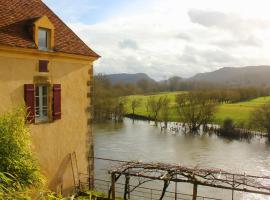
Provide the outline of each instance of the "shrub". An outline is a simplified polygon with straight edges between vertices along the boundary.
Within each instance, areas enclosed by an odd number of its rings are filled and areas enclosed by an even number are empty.
[[[0,115],[0,199],[11,200],[15,199],[18,200],[28,200],[32,199],[33,195],[39,194],[39,197],[35,198],[41,200],[66,200],[62,196],[54,193],[43,188],[43,178],[40,172],[37,162],[34,158],[33,154],[31,150],[31,142],[29,130],[26,125],[25,118],[25,111],[24,107],[21,107],[9,112]]]
[[[0,172],[6,172],[16,179],[17,182],[24,188],[31,186],[38,186],[42,181],[41,175],[38,168],[37,162],[34,158],[31,149],[31,143],[29,130],[26,126],[25,121],[25,109],[22,107],[15,109],[11,112],[7,112],[1,115],[0,116]]]
[[[234,123],[232,119],[230,118],[226,118],[223,122],[222,129],[226,132],[231,132],[234,128]]]
[[[222,127],[218,131],[218,135],[229,139],[245,139],[250,140],[254,135],[250,131],[243,129],[236,128],[234,122],[231,118],[226,118],[223,122],[223,123]]]

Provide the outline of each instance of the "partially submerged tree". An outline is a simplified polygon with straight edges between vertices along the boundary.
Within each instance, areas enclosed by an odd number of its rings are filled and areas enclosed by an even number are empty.
[[[206,96],[201,92],[190,92],[186,94],[180,94],[176,96],[176,105],[179,116],[181,122],[187,124],[191,132],[193,132],[197,131],[200,127],[202,125],[206,126],[208,124],[212,122],[213,117],[216,106],[217,105],[215,100],[212,100]]]
[[[123,118],[126,112],[125,108],[126,100],[122,98],[118,99],[117,98],[117,102],[114,104],[113,111],[113,118],[115,122],[122,122],[123,120]]]
[[[112,109],[112,105],[114,104],[113,94],[111,91],[111,85],[109,81],[102,75],[98,75],[94,77],[94,79],[93,102],[93,112],[94,120],[97,121],[101,121],[106,120],[111,118]]]
[[[131,106],[133,116],[135,114],[135,110],[139,107],[141,103],[141,99],[139,98],[135,98],[137,97],[133,98],[131,101]]]
[[[212,123],[214,119],[214,114],[216,110],[217,102],[214,100],[212,100],[206,97],[203,101],[202,99],[202,108],[201,106],[202,112],[202,124],[204,129],[208,128],[207,127],[207,125]]]
[[[227,118],[223,121],[222,128],[225,129],[223,130],[228,132],[233,131],[234,127],[235,128],[234,122],[231,118]]]
[[[261,106],[254,110],[252,114],[251,113],[250,122],[250,126],[257,129],[268,132],[267,133],[270,138],[270,103],[268,103]]]
[[[151,118],[154,120],[156,125],[157,125],[157,118],[160,111],[161,110],[162,102],[161,98],[157,98],[153,96],[151,96],[147,99],[146,106]]]
[[[169,113],[170,115],[169,109],[170,99],[166,96],[165,96],[162,102],[161,117],[161,119],[164,123],[166,129],[167,127],[167,126],[169,119]]]
[[[103,75],[99,74],[99,75],[94,76],[93,105],[94,110],[93,108],[94,121],[103,121],[113,119],[116,121],[122,121],[122,120],[124,113],[124,106],[125,102],[121,97],[120,99],[121,93],[121,84],[115,85],[117,86],[112,86],[109,80]]]
[[[167,96],[161,96],[159,97],[151,96],[147,99],[146,106],[147,110],[150,115],[151,118],[155,121],[155,125],[157,125],[158,117],[160,115],[161,111],[165,104],[167,107],[169,103],[168,100]],[[166,114],[168,114],[167,112]],[[166,117],[168,117],[167,115]]]

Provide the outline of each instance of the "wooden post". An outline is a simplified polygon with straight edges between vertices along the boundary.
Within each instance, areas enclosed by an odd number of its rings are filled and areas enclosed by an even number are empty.
[[[177,182],[175,182],[175,200],[177,200]]]
[[[94,190],[95,184],[94,186],[95,180],[95,176],[94,171],[95,171],[94,169],[95,165],[94,161],[95,163],[94,152],[94,145],[92,144],[91,143],[90,148],[89,164],[88,168],[90,169],[88,169],[89,173],[89,180],[88,178],[89,184],[89,190]]]
[[[73,181],[75,190],[77,190],[76,185],[76,181],[74,171],[73,163],[72,159],[72,155],[70,152],[69,156],[70,155],[71,166],[73,178]]]
[[[235,182],[234,178],[235,179],[233,174],[233,183],[232,196],[232,200],[234,200],[234,180]]]
[[[193,196],[192,200],[196,200],[197,198],[197,185],[198,184],[194,183],[193,190]]]
[[[130,199],[130,186],[129,181],[130,183],[130,178],[127,174],[125,177],[125,183],[124,196],[124,200]]]
[[[130,177],[128,175],[127,179],[128,177],[128,189],[127,187],[128,191],[128,199],[130,199]]]
[[[161,196],[159,200],[163,200],[163,198],[165,195],[167,189],[169,185],[169,181],[168,180],[164,180],[164,184]]]
[[[114,173],[112,173],[111,178],[111,188],[112,196],[112,200],[115,200],[116,199],[115,192],[115,184],[116,178]]]
[[[92,179],[91,179],[91,175],[89,174],[89,177],[88,177],[88,188],[90,191],[93,190],[92,184],[93,185]],[[90,173],[90,172],[89,172]]]

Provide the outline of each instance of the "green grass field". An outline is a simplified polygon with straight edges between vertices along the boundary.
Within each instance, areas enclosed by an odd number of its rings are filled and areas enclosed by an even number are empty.
[[[270,102],[270,96],[266,97],[262,97],[243,102],[236,103],[232,104],[222,104],[218,105],[217,110],[215,114],[215,123],[221,124],[225,118],[232,118],[236,124],[240,125],[240,124],[245,126],[249,119],[250,115],[255,108],[266,103]],[[136,114],[146,116],[148,115],[146,109],[145,105],[148,97],[153,96],[157,97],[166,95],[170,100],[170,121],[177,121],[179,120],[177,114],[174,101],[175,101],[175,96],[178,94],[182,94],[185,92],[168,92],[164,93],[160,93],[151,95],[134,95],[126,97],[125,98],[127,101],[126,108],[128,113],[132,113],[132,110],[130,104],[132,98],[139,98],[141,99],[141,103],[140,105],[135,111]]]
[[[229,117],[233,119],[236,123],[245,123],[248,121],[251,114],[254,109],[266,103],[270,102],[270,96],[266,97],[261,97],[247,101],[233,104],[225,104],[219,105],[217,111],[215,115],[215,121],[219,123],[221,123],[225,118]]]

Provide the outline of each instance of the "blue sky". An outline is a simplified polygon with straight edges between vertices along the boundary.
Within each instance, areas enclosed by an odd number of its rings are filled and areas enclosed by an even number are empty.
[[[94,24],[105,20],[115,15],[120,12],[124,12],[126,10],[132,8],[130,7],[135,7],[143,1],[141,0],[131,0],[133,1],[127,0],[59,0],[45,0],[44,2],[67,23],[78,22],[89,24]]]
[[[79,37],[102,57],[95,64],[95,72],[107,74],[114,73],[146,73],[157,80],[166,79],[172,76],[190,77],[197,73],[213,71],[222,67],[239,67],[253,65],[270,65],[270,16],[268,0],[261,0],[257,1],[251,0],[173,0],[44,0],[44,1]]]

